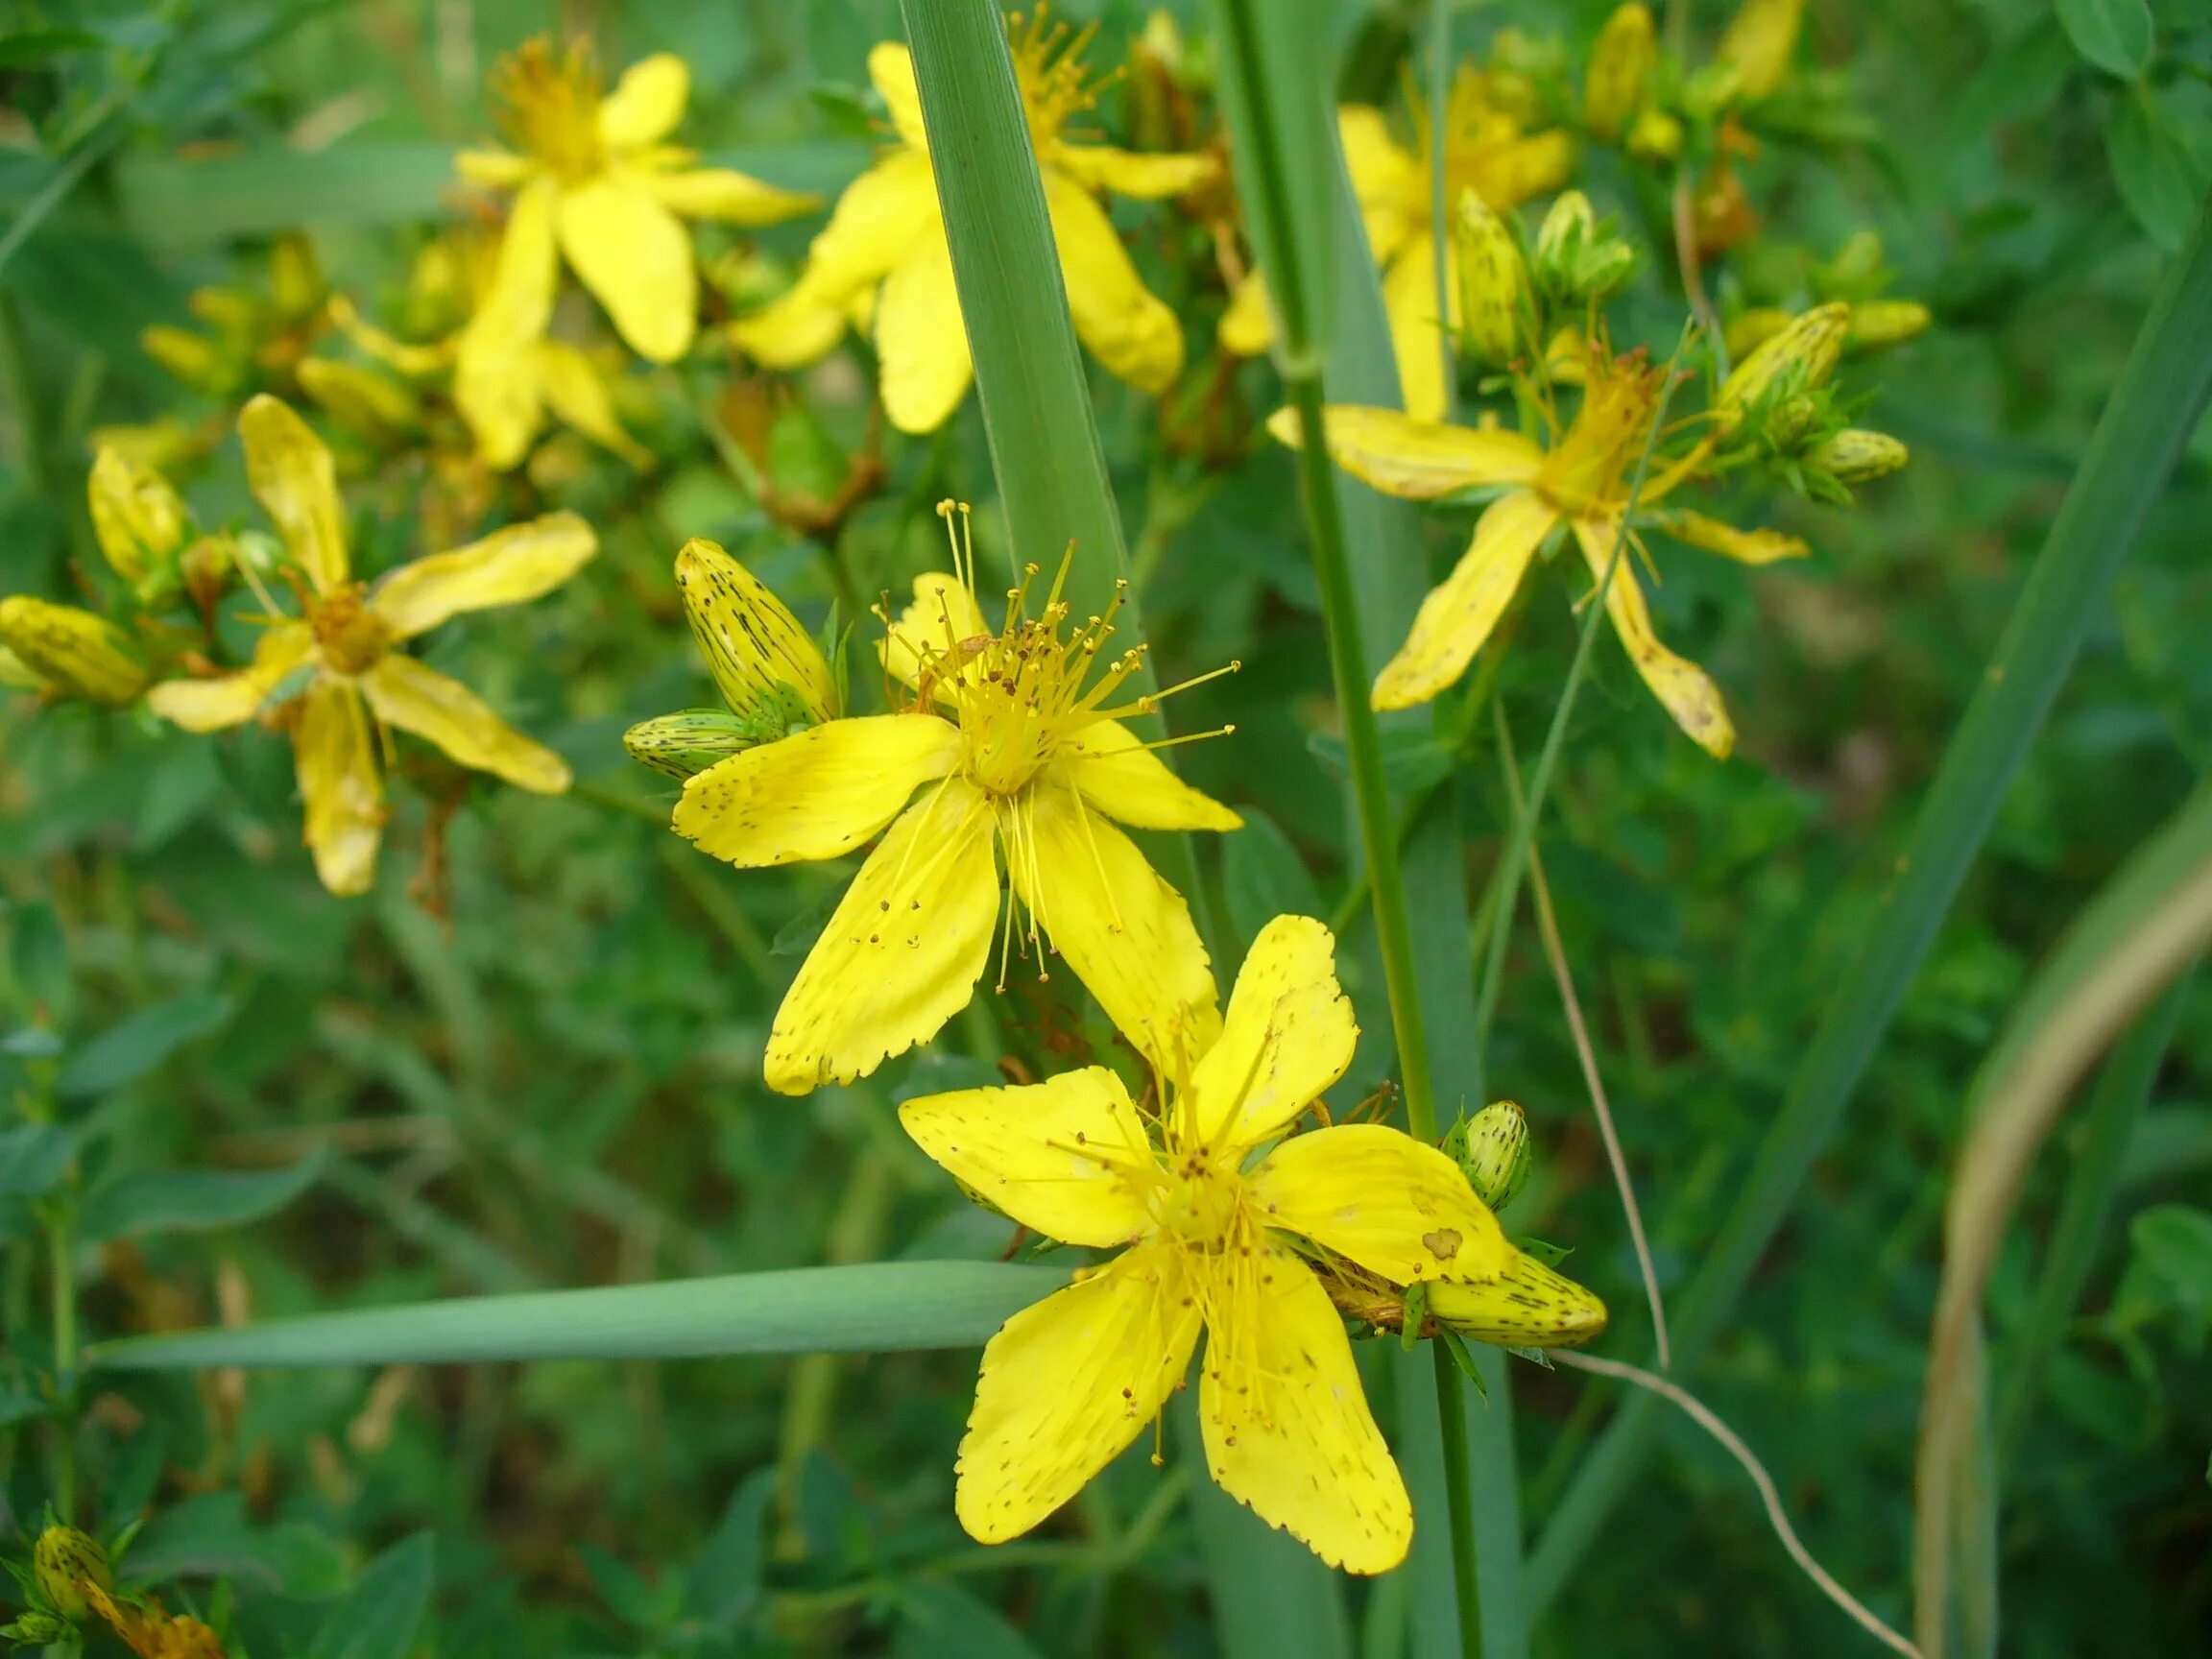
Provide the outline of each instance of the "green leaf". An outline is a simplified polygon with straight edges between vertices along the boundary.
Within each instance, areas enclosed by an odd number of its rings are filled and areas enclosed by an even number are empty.
[[[2115,184],[2132,215],[2161,251],[2172,253],[2180,248],[2209,180],[2205,170],[2181,139],[2165,108],[2147,89],[2118,103],[2108,118],[2105,132],[2106,153]]]
[[[2150,63],[2154,45],[2154,24],[2147,0],[2056,0],[2056,12],[2080,56],[2091,64],[2124,80],[2139,81]]]
[[[1229,924],[1245,947],[1270,920],[1279,915],[1325,915],[1316,882],[1287,837],[1270,817],[1254,807],[1244,807],[1244,829],[1224,840],[1222,857],[1224,893]]]
[[[65,1064],[56,1081],[57,1092],[64,1097],[82,1097],[105,1094],[148,1074],[183,1044],[214,1028],[229,1015],[232,999],[219,993],[188,993],[143,1008],[80,1047]]]
[[[54,908],[44,902],[35,901],[12,904],[8,911],[10,990],[17,1016],[27,1020],[43,1013],[49,1023],[61,1023],[66,1015],[71,983],[66,940]]]
[[[128,1556],[131,1577],[147,1583],[180,1578],[224,1578],[235,1580],[242,1589],[303,1599],[322,1599],[335,1595],[344,1587],[346,1565],[342,1549],[316,1527],[296,1521],[256,1527],[246,1518],[244,1494],[230,1490],[190,1498],[161,1510],[137,1536]]]
[[[2139,1261],[2164,1280],[2179,1299],[2201,1313],[2212,1312],[2212,1213],[2177,1203],[2156,1206],[2138,1214],[2129,1227],[2130,1238]]]
[[[354,1588],[322,1623],[309,1651],[309,1659],[404,1659],[412,1652],[428,1611],[435,1575],[434,1538],[429,1532],[420,1532],[389,1548],[367,1567]]]
[[[766,1560],[765,1523],[778,1487],[779,1470],[771,1467],[757,1470],[738,1485],[715,1529],[709,1535],[689,1568],[686,1577],[688,1608],[709,1625],[725,1628],[736,1624],[750,1613],[762,1593]]]
[[[203,1231],[252,1222],[282,1209],[313,1185],[321,1171],[321,1160],[310,1158],[287,1168],[250,1172],[171,1169],[127,1173],[95,1189],[87,1197],[80,1223],[84,1238],[93,1241],[164,1232]]]
[[[77,1147],[75,1132],[61,1126],[33,1123],[0,1133],[0,1194],[35,1199],[50,1191],[62,1180]]]
[[[1070,1269],[980,1262],[929,1262],[809,1268],[598,1288],[469,1298],[288,1318],[241,1327],[124,1338],[92,1347],[88,1360],[117,1370],[192,1369],[218,1366],[293,1366],[575,1358],[673,1358],[820,1352],[885,1352],[980,1345],[1013,1313],[1069,1282]]]
[[[963,1659],[1041,1659],[1040,1650],[988,1603],[951,1583],[926,1580],[909,1583],[901,1591],[901,1619],[892,1651],[897,1659],[939,1659],[940,1655],[958,1654]]]
[[[58,57],[103,48],[106,43],[100,36],[81,30],[61,28],[34,28],[19,31],[0,38],[0,70],[20,70],[36,67]]]

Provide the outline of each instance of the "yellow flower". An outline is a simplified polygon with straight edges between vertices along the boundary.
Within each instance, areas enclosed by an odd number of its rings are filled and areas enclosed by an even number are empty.
[[[1234,812],[1183,782],[1121,721],[1150,710],[1165,692],[1114,706],[1112,693],[1141,666],[1142,647],[1118,653],[1095,679],[1091,672],[1114,632],[1113,608],[1063,635],[1070,612],[1056,581],[1036,617],[1025,613],[1033,564],[994,631],[976,602],[973,544],[953,535],[954,574],[918,577],[913,604],[887,630],[882,665],[917,698],[907,711],[830,721],[733,756],[687,780],[672,826],[705,852],[745,868],[844,856],[885,829],[778,1009],[764,1069],[771,1089],[800,1094],[830,1079],[847,1083],[933,1034],[968,1001],[999,937],[1002,978],[1017,931],[1011,903],[1001,932],[1001,872],[1028,920],[1021,938],[1042,957],[1047,940],[1123,1032],[1164,1062],[1173,1031],[1210,1038],[1215,985],[1186,904],[1119,828],[1230,830],[1242,822]]]
[[[1350,1065],[1358,1027],[1334,974],[1334,937],[1319,921],[1285,915],[1263,927],[1240,971],[1219,1038],[1174,1066],[1174,1093],[1154,1114],[1133,1104],[1116,1073],[1096,1066],[1033,1087],[978,1089],[911,1100],[900,1112],[910,1137],[963,1186],[1021,1223],[1057,1240],[1123,1253],[1009,1320],[988,1343],[957,1470],[956,1513],[976,1540],[1000,1543],[1040,1524],[1139,1436],[1183,1382],[1202,1326],[1209,1333],[1198,1404],[1210,1471],[1222,1488],[1331,1563],[1356,1573],[1384,1573],[1405,1559],[1413,1526],[1405,1485],[1366,1405],[1347,1334],[1325,1281],[1340,1260],[1392,1284],[1460,1287],[1467,1317],[1510,1323],[1525,1262],[1450,1157],[1383,1124],[1343,1125],[1281,1139]]]
[[[566,790],[570,769],[557,755],[513,731],[465,685],[394,648],[459,613],[531,600],[561,585],[596,553],[595,536],[582,519],[565,511],[502,529],[473,543],[402,565],[372,587],[352,578],[332,455],[290,407],[264,394],[249,402],[239,419],[250,486],[280,534],[303,601],[303,618],[268,613],[251,666],[223,676],[164,682],[147,693],[153,710],[195,733],[225,729],[252,720],[278,693],[299,704],[294,739],[307,841],[324,885],[340,896],[365,892],[373,880],[385,808],[372,725],[406,731],[434,744],[457,762],[542,794]]]
[[[1503,488],[1478,521],[1471,545],[1452,574],[1424,600],[1407,641],[1377,678],[1372,696],[1377,709],[1404,708],[1429,701],[1459,678],[1497,624],[1538,550],[1564,525],[1595,576],[1602,578],[1624,533],[1634,553],[1649,560],[1639,533],[1625,522],[1628,485],[1657,416],[1662,374],[1636,353],[1616,357],[1592,348],[1578,411],[1548,445],[1500,428],[1471,429],[1424,421],[1380,407],[1334,406],[1325,412],[1326,441],[1334,462],[1380,491],[1412,499],[1431,499],[1477,488]],[[1684,731],[1716,757],[1730,754],[1735,733],[1718,689],[1702,670],[1666,648],[1656,637],[1641,587],[1625,555],[1606,589],[1607,615],[1643,680]],[[1752,565],[1806,555],[1803,541],[1772,531],[1744,531],[1695,513],[1673,509],[1650,517],[1676,538]],[[1675,461],[1656,455],[1638,497],[1639,513],[1656,507],[1705,457],[1703,446]],[[1295,445],[1297,427],[1285,410],[1269,421],[1278,438]]]
[[[560,54],[539,37],[499,62],[492,89],[504,108],[503,128],[517,150],[464,151],[456,159],[463,176],[476,182],[517,189],[492,293],[478,320],[506,338],[542,333],[552,296],[557,252],[605,307],[626,343],[650,361],[672,362],[687,351],[696,329],[697,283],[692,244],[682,219],[704,219],[750,227],[776,223],[811,210],[819,198],[774,187],[735,171],[696,167],[697,153],[662,142],[683,117],[689,91],[689,69],[675,55],[658,54],[633,65],[604,98],[597,65],[583,42]]]
[[[685,781],[730,756],[840,717],[842,700],[834,672],[804,626],[772,591],[716,542],[694,538],[678,553],[674,570],[689,625],[728,710],[694,709],[652,719],[631,728],[624,735],[625,749],[637,761]]]
[[[1429,112],[1415,100],[1413,144],[1409,150],[1396,144],[1380,109],[1353,105],[1338,109],[1339,136],[1372,254],[1382,271],[1382,289],[1405,407],[1418,419],[1440,420],[1446,403],[1435,285]],[[1528,133],[1518,117],[1498,107],[1480,70],[1462,64],[1444,109],[1445,200],[1449,213],[1468,189],[1498,213],[1564,185],[1573,169],[1572,137],[1562,129]],[[1247,356],[1265,349],[1274,333],[1264,289],[1256,271],[1233,295],[1218,336],[1224,349]],[[1448,327],[1461,327],[1461,278],[1457,254],[1447,243]]]
[[[86,610],[25,595],[13,595],[0,600],[0,648],[10,661],[0,666],[0,679],[22,689],[118,706],[133,702],[145,688],[149,675],[145,661],[131,637],[109,620]]]
[[[815,361],[834,348],[849,326],[873,329],[885,414],[902,431],[924,434],[943,425],[965,397],[974,375],[910,56],[904,45],[886,41],[870,52],[869,75],[893,116],[898,141],[844,193],[791,292],[766,308],[731,325],[731,339],[766,368],[794,369]],[[1175,314],[1145,288],[1096,196],[1101,190],[1146,201],[1177,196],[1210,180],[1217,170],[1213,156],[1194,154],[1142,154],[1070,138],[1064,128],[1095,101],[1095,84],[1087,80],[1081,56],[1093,33],[1046,25],[1043,6],[1028,24],[1013,18],[1012,50],[1076,334],[1110,373],[1156,396],[1182,371],[1185,344]]]

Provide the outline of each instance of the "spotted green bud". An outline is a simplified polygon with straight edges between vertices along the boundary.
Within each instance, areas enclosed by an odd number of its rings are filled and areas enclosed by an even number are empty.
[[[1608,142],[1619,140],[1645,108],[1658,62],[1657,35],[1651,12],[1638,0],[1629,0],[1613,11],[1595,40],[1585,80],[1583,97],[1583,121],[1593,135]]]
[[[1563,191],[1549,210],[1538,232],[1530,268],[1538,290],[1563,304],[1575,307],[1602,302],[1623,287],[1636,268],[1637,252],[1633,246],[1599,224],[1586,196],[1577,190]]]
[[[113,705],[129,704],[140,695],[149,680],[147,667],[129,637],[118,627],[90,612],[21,594],[0,600],[0,643],[41,679],[50,692]]]
[[[1461,293],[1462,341],[1465,354],[1480,367],[1503,368],[1519,355],[1533,304],[1528,269],[1512,228],[1471,188],[1460,193],[1454,227]]]
[[[1831,435],[1806,457],[1812,467],[1846,486],[1869,482],[1901,469],[1911,459],[1908,446],[1887,434],[1866,429],[1845,428]]]
[[[733,755],[756,746],[763,739],[755,734],[752,722],[728,710],[700,709],[661,716],[634,725],[624,733],[623,746],[632,758],[669,777],[684,781]]]
[[[171,570],[173,560],[187,531],[188,517],[182,499],[156,470],[133,461],[117,448],[103,446],[97,453],[87,483],[88,507],[97,541],[113,571],[137,591],[161,584]]]
[[[1463,1146],[1456,1155],[1477,1195],[1492,1210],[1503,1209],[1520,1191],[1529,1174],[1531,1160],[1528,1125],[1523,1108],[1509,1099],[1489,1103],[1466,1122]]]
[[[1872,300],[1856,303],[1850,306],[1846,349],[1857,351],[1876,349],[1901,344],[1927,330],[1933,316],[1925,303],[1908,300]]]
[[[112,1587],[111,1570],[106,1552],[92,1537],[74,1527],[51,1525],[40,1533],[34,1547],[33,1568],[36,1587],[48,1609],[65,1619],[78,1622],[87,1617],[91,1610],[83,1587],[88,1583],[105,1592]]]
[[[1428,1283],[1427,1314],[1462,1337],[1511,1347],[1563,1347],[1583,1345],[1602,1333],[1609,1318],[1603,1302],[1592,1292],[1524,1251],[1517,1251],[1503,1274],[1481,1284],[1435,1280]]]
[[[715,542],[693,538],[678,553],[674,569],[690,627],[717,686],[733,712],[745,719],[784,711],[787,692],[794,692],[809,723],[822,723],[835,716],[838,701],[830,665],[819,648],[794,615],[769,589]]]
[[[1775,393],[1813,392],[1827,384],[1840,356],[1849,325],[1850,306],[1838,302],[1817,306],[1796,317],[1764,340],[1739,362],[1720,389],[1715,409],[1729,422]]]

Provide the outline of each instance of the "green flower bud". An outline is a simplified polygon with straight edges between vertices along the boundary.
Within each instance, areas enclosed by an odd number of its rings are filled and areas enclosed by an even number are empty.
[[[12,650],[4,645],[0,645],[0,685],[13,689],[42,694],[49,689],[49,683]]]
[[[722,709],[696,709],[650,719],[629,728],[622,741],[632,758],[669,777],[685,781],[732,755],[758,745],[763,739],[756,734],[756,722]]]
[[[70,1634],[70,1627],[61,1618],[41,1610],[33,1609],[25,1612],[9,1624],[0,1627],[0,1636],[19,1646],[30,1647],[52,1646],[64,1640]]]
[[[1844,485],[1866,483],[1901,469],[1911,458],[1907,445],[1887,434],[1866,429],[1846,428],[1833,434],[1814,449],[1807,458],[1810,465]]]
[[[1846,346],[1853,351],[1876,349],[1901,344],[1921,334],[1930,325],[1933,316],[1925,303],[1908,300],[1876,300],[1858,302],[1850,306]]]
[[[1583,121],[1594,135],[1608,142],[1620,139],[1644,109],[1658,61],[1657,35],[1651,12],[1640,0],[1629,0],[1613,11],[1594,43],[1585,81],[1583,98]]]
[[[1638,256],[1633,245],[1600,226],[1583,193],[1570,190],[1557,197],[1538,231],[1531,270],[1538,289],[1560,302],[1575,307],[1603,301],[1623,287],[1636,268]]]
[[[1503,368],[1521,353],[1525,320],[1532,310],[1529,274],[1513,229],[1470,188],[1460,193],[1454,226],[1461,291],[1462,333],[1466,355],[1480,367]]]
[[[1776,391],[1812,392],[1825,385],[1839,362],[1849,324],[1850,306],[1838,302],[1818,306],[1796,317],[1763,341],[1737,365],[1720,389],[1715,409],[1726,420],[1739,416]]]
[[[1526,1184],[1531,1164],[1528,1125],[1523,1109],[1510,1099],[1489,1103],[1466,1123],[1462,1146],[1455,1156],[1477,1194],[1491,1210],[1503,1209]]]
[[[128,634],[94,613],[18,594],[0,601],[0,646],[6,647],[55,692],[116,706],[137,699],[148,682],[148,670]]]
[[[35,1544],[33,1564],[35,1584],[49,1609],[71,1622],[85,1619],[91,1611],[82,1586],[87,1581],[104,1591],[112,1587],[111,1570],[106,1552],[92,1537],[73,1527],[53,1525],[42,1531]]]

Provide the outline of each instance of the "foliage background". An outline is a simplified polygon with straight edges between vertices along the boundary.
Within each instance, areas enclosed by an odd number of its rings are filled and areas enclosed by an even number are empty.
[[[817,557],[769,521],[720,463],[701,416],[729,372],[711,356],[635,377],[625,414],[662,464],[648,474],[558,445],[528,486],[593,518],[603,557],[552,599],[447,628],[434,651],[577,767],[568,800],[477,789],[445,830],[445,918],[406,891],[430,830],[419,801],[395,821],[379,892],[350,904],[322,895],[297,845],[289,755],[265,733],[209,741],[74,708],[0,709],[0,845],[13,1026],[42,1003],[73,1046],[152,1009],[190,1035],[143,1074],[77,1105],[93,1186],[171,1170],[281,1171],[218,1214],[105,1240],[86,1306],[101,1334],[421,1297],[894,1256],[997,1255],[1003,1229],[959,1203],[894,1130],[899,1097],[974,1079],[984,1061],[934,1052],[800,1105],[759,1084],[765,1025],[839,872],[735,873],[697,856],[655,822],[665,801],[618,748],[629,721],[709,697],[667,573],[684,537],[714,536],[818,618],[830,597]],[[1657,601],[1663,631],[1724,685],[1744,735],[1723,766],[1677,737],[1607,641],[1564,758],[1545,856],[1666,1282],[1678,1285],[1715,1231],[2128,348],[2160,259],[2212,172],[2212,36],[2185,0],[2161,4],[2155,99],[2087,62],[2064,20],[2033,0],[1812,7],[1811,55],[1851,67],[1871,131],[1838,161],[1768,156],[1757,194],[1776,228],[1820,252],[1870,224],[1936,328],[1883,363],[1873,421],[1914,445],[1915,464],[1849,515],[1796,506],[1782,520],[1819,548],[1810,566],[1743,579],[1683,556]],[[157,1500],[134,1559],[228,1578],[253,1651],[900,1651],[1210,1652],[1192,1533],[1137,1453],[1024,1556],[968,1545],[951,1520],[951,1460],[974,1359],[950,1353],[860,1362],[577,1363],[130,1382],[102,1397],[85,1435],[89,1487],[111,1514]],[[544,27],[592,31],[613,66],[665,47],[692,64],[691,142],[782,184],[834,187],[866,158],[856,102],[867,46],[899,34],[896,5],[179,4],[6,18],[96,32],[110,46],[41,62],[10,57],[0,194],[12,220],[54,176],[40,138],[96,142],[99,158],[0,270],[10,388],[0,495],[0,589],[68,596],[91,429],[186,400],[136,343],[203,282],[265,280],[267,236],[303,225],[333,285],[366,301],[396,286],[446,185],[448,148],[485,131],[480,86],[490,55]],[[1767,1458],[1815,1551],[1887,1616],[1903,1612],[1911,1458],[1941,1207],[1965,1082],[2031,967],[2119,858],[2185,797],[2212,755],[2212,446],[2200,432],[1836,1143],[1697,1388]],[[2212,1623],[2208,1263],[2161,1252],[2160,1206],[2203,1205],[2212,1159],[2212,994],[2199,983],[2127,1163],[2091,1295],[2006,1472],[2009,1651],[2180,1653]],[[1254,820],[1208,859],[1206,882],[1239,943],[1273,910],[1335,902],[1345,844],[1319,702],[1323,645],[1286,454],[1264,444],[1228,471],[1160,452],[1148,401],[1100,377],[1096,403],[1162,666],[1171,675],[1243,659],[1181,722],[1239,729],[1189,754],[1192,776]],[[1866,1647],[1784,1563],[1737,1469],[1684,1423],[1680,1424],[1540,1627],[1538,1652],[1850,1654]],[[1548,1157],[1514,1220],[1563,1242],[1617,1313],[1605,1352],[1643,1356],[1642,1294],[1548,973],[1520,939],[1489,1061],[1493,1087],[1529,1106]],[[936,563],[934,498],[993,496],[974,406],[936,439],[893,442],[891,485],[847,529],[840,551],[868,593]],[[1609,1384],[1520,1368],[1518,1426],[1532,1529],[1611,1403]],[[1532,747],[1572,645],[1572,617],[1548,590],[1504,668],[1504,709]],[[2063,1158],[2047,1158],[1992,1299],[1996,1352],[2026,1303]],[[1137,243],[1202,358],[1220,299],[1181,278],[1174,221],[1154,214]],[[26,1205],[5,1197],[11,1361],[38,1360]],[[1470,47],[1508,22],[1586,41],[1606,8],[1504,3],[1458,18]],[[806,381],[827,433],[858,444],[869,388],[848,360]],[[420,550],[404,484],[356,525],[371,568]],[[1497,801],[1479,763],[1461,781],[1477,873],[1498,850]],[[42,1469],[29,1433],[14,1436],[6,1492],[15,1525],[36,1525]],[[233,447],[192,489],[206,518],[248,514]],[[1634,191],[1598,162],[1592,194],[1633,220]],[[1067,6],[1125,40],[1142,8]],[[1639,294],[1655,338],[1680,306],[1655,282]],[[1253,416],[1272,406],[1260,365],[1237,388]],[[757,236],[795,257],[814,220]],[[1372,1026],[1382,987],[1351,984]]]

